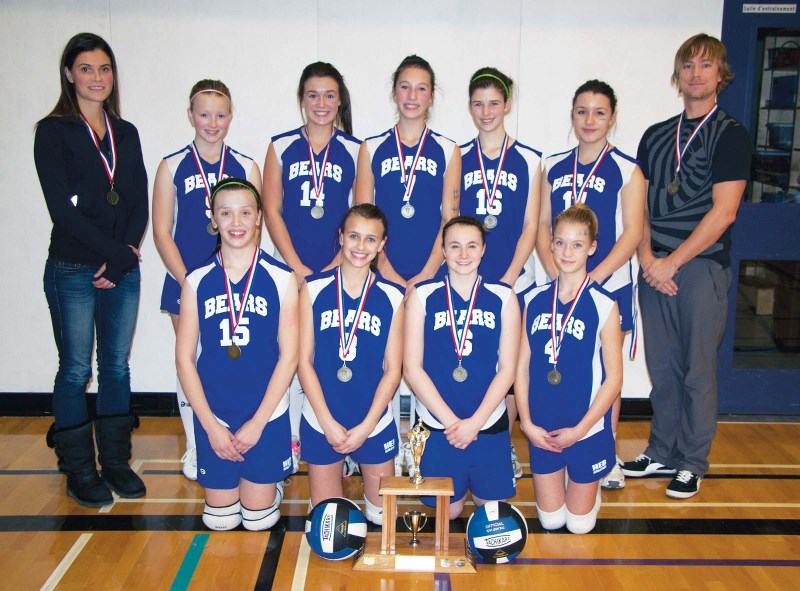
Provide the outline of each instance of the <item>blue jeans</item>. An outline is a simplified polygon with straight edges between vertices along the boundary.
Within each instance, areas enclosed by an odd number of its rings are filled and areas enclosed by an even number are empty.
[[[92,284],[97,268],[90,265],[47,259],[43,280],[45,294],[49,305],[55,340],[59,355],[59,368],[54,382],[53,407],[56,429],[62,429],[81,424],[88,419],[85,391],[91,377],[91,361],[95,332],[97,336],[98,390],[96,411],[98,416],[127,414],[130,407],[130,372],[128,362],[137,315],[140,289],[140,272],[138,267],[126,275],[114,289],[97,289]]]

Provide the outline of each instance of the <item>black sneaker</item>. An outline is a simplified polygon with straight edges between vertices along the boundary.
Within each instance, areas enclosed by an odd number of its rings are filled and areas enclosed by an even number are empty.
[[[680,470],[669,484],[666,490],[666,495],[671,498],[684,499],[692,497],[698,493],[703,477],[687,470]]]
[[[660,463],[653,460],[645,454],[641,454],[631,461],[625,462],[622,466],[622,471],[625,476],[632,477],[642,477],[652,475],[671,475],[676,473],[676,470],[668,467]]]

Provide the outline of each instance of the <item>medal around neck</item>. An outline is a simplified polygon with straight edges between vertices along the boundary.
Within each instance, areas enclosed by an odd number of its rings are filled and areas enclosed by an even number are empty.
[[[548,372],[547,377],[549,384],[556,386],[560,384],[562,378],[560,373],[555,366],[553,369]]]
[[[120,199],[119,195],[116,191],[114,187],[112,186],[107,194],[106,198],[109,204],[113,206],[117,205]]]
[[[321,206],[316,205],[311,208],[311,209],[310,213],[312,218],[317,219],[321,219],[324,215],[324,208]]]
[[[208,234],[214,236],[218,234],[219,230],[214,226],[212,222],[209,222],[206,229]]]
[[[452,372],[452,376],[455,381],[459,383],[466,381],[468,374],[467,370],[463,366],[459,364]]]
[[[407,203],[401,207],[401,214],[404,218],[408,219],[412,218],[415,214],[415,209],[411,204]]]
[[[352,378],[352,370],[345,365],[344,365],[337,370],[337,379],[341,382],[345,383],[350,381]]]
[[[497,217],[491,214],[489,214],[484,218],[483,223],[485,229],[490,230],[494,229],[498,223]]]
[[[241,358],[241,349],[237,344],[233,343],[227,348],[227,353],[230,358],[234,360]]]
[[[676,176],[669,184],[668,187],[668,191],[669,195],[675,195],[679,192],[680,185],[678,180]]]

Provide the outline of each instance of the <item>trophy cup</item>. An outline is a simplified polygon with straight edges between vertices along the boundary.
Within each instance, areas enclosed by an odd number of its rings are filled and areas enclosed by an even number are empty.
[[[430,431],[424,426],[420,418],[417,425],[410,429],[407,434],[411,449],[414,467],[414,474],[410,475],[409,481],[413,484],[418,485],[423,483],[424,479],[421,474],[420,469],[421,458],[424,452],[426,442],[430,435]]]
[[[427,522],[427,516],[422,511],[406,511],[403,516],[403,520],[406,527],[412,532],[412,537],[408,544],[411,546],[419,545],[421,541],[417,535]]]
[[[365,546],[356,557],[353,568],[358,571],[394,572],[475,573],[474,555],[467,551],[466,539],[461,535],[451,538],[449,517],[450,499],[454,493],[452,478],[431,476],[425,479],[420,474],[420,462],[431,431],[420,421],[407,434],[415,467],[409,478],[391,476],[381,477],[379,492],[383,500],[383,519],[379,545],[378,540],[368,534]],[[427,522],[427,515],[422,511],[414,510],[403,513],[403,523],[411,532],[411,539],[408,544],[398,545],[396,528],[398,520],[397,497],[435,497],[435,531],[433,539],[418,537]]]

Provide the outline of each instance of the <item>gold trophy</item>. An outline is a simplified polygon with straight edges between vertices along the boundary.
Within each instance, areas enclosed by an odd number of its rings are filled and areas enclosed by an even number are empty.
[[[421,458],[424,452],[426,442],[430,435],[430,431],[424,426],[420,418],[417,425],[408,431],[407,435],[410,445],[415,470],[414,474],[410,475],[409,481],[413,484],[418,485],[423,483],[424,479],[420,472],[420,468]]]
[[[417,535],[427,522],[427,516],[422,511],[406,511],[403,516],[403,521],[407,528],[411,531],[412,535],[409,545],[414,546],[418,545],[422,542]]]

